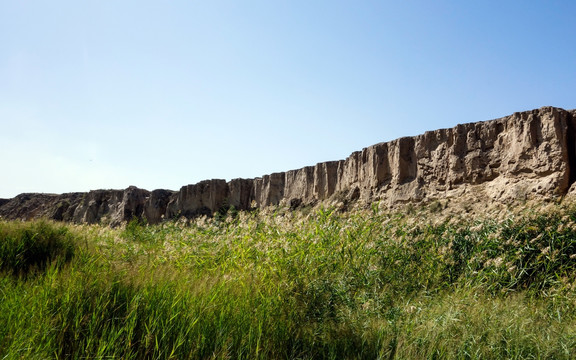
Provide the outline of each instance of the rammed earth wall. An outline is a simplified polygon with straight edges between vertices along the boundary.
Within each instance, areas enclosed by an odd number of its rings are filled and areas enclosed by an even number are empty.
[[[135,217],[143,218],[152,223],[180,216],[190,217],[212,213],[231,206],[243,210],[283,203],[294,206],[313,204],[333,199],[362,202],[380,201],[391,206],[401,203],[455,198],[472,193],[483,201],[506,201],[558,197],[571,193],[570,188],[576,179],[576,110],[568,111],[552,107],[544,107],[539,109],[516,113],[496,120],[458,125],[454,128],[431,131],[414,137],[406,137],[370,146],[352,154],[345,160],[325,162],[295,170],[267,175],[253,179],[234,179],[230,181],[215,179],[184,186],[179,191],[159,190],[149,191],[133,187],[123,190],[103,190],[58,195],[44,194],[22,194],[12,199],[0,200],[0,216],[7,219],[27,219],[45,217],[57,220],[81,223],[95,223],[105,220],[114,225]]]

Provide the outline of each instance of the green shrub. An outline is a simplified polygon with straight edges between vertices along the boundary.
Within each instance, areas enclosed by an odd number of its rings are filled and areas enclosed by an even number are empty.
[[[38,222],[20,223],[10,223],[0,222],[0,271],[10,273],[16,276],[26,276],[37,271],[41,272],[45,270],[47,266],[53,263],[60,265],[70,261],[74,254],[74,243],[72,234],[70,234],[66,227],[57,225],[43,221]]]
[[[127,223],[125,228],[121,235],[125,239],[130,241],[141,242],[148,242],[153,240],[153,235],[150,231],[146,224],[143,220],[137,218],[133,218],[132,220]]]

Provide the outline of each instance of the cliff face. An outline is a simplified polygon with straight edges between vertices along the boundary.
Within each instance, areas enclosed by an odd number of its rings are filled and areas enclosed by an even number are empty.
[[[459,125],[453,128],[431,131],[415,137],[406,137],[368,147],[353,153],[345,160],[325,162],[295,170],[267,175],[254,179],[208,180],[192,185],[183,186],[179,191],[155,190],[151,192],[133,187],[123,190],[102,190],[58,195],[38,194],[22,194],[13,199],[0,201],[0,216],[7,219],[27,219],[45,217],[57,220],[83,223],[110,222],[113,226],[138,216],[152,223],[180,216],[191,217],[202,214],[211,214],[231,206],[241,210],[284,203],[292,207],[328,200],[356,201],[365,203],[380,201],[391,206],[400,203],[456,198],[465,194],[482,201],[508,201],[576,194],[576,188],[570,188],[576,178],[576,110],[568,111],[550,106],[519,113],[495,120]]]

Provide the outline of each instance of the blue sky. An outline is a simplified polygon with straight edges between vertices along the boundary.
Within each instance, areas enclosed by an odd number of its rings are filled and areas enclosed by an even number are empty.
[[[462,123],[487,120],[546,105],[575,109],[576,59],[576,1],[419,1],[415,0],[395,1],[237,1],[30,1],[0,0],[0,197],[9,198],[23,192],[59,193],[104,188],[124,188],[132,184],[145,189],[174,188],[211,178],[248,178],[344,158],[352,152],[376,143]]]

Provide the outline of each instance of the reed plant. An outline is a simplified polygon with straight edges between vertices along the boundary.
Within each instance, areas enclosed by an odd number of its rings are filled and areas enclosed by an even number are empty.
[[[576,357],[576,207],[555,205],[539,211],[530,210],[500,218],[433,218],[428,211],[415,209],[409,214],[372,208],[343,212],[331,207],[302,212],[283,208],[181,220],[150,226],[134,220],[119,229],[93,225],[66,225],[48,222],[0,222],[0,244],[2,251],[0,288],[0,358],[223,359],[399,359],[460,358],[567,359]],[[53,244],[39,262],[36,251],[20,250],[40,240]],[[34,272],[34,276],[17,275]]]

